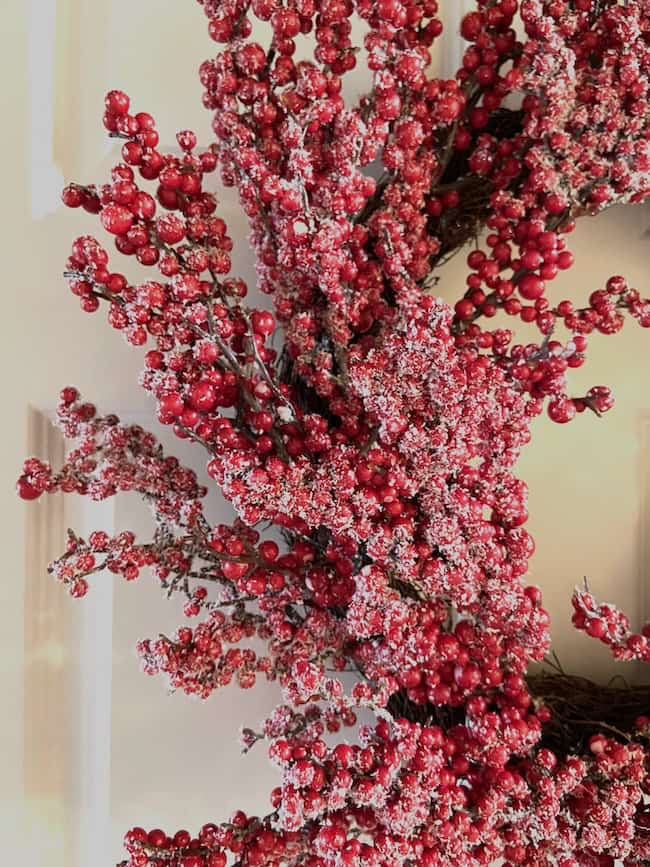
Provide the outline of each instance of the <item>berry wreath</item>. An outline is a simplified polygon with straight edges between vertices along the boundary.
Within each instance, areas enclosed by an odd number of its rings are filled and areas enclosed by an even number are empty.
[[[261,677],[278,682],[283,697],[259,731],[243,728],[244,750],[263,740],[283,776],[265,817],[236,814],[195,834],[134,828],[125,835],[129,867],[464,865],[641,865],[650,863],[650,688],[602,686],[563,673],[531,674],[531,665],[549,654],[549,620],[539,588],[524,583],[534,543],[525,528],[527,487],[513,472],[533,418],[545,410],[560,424],[587,410],[601,416],[614,404],[609,389],[598,385],[579,397],[568,395],[570,369],[583,365],[589,333],[618,333],[627,315],[650,327],[650,303],[621,276],[612,276],[583,303],[548,301],[547,286],[574,262],[568,240],[577,220],[614,204],[643,202],[650,194],[650,2],[646,0],[479,0],[462,21],[463,65],[450,80],[426,74],[442,25],[435,0],[199,0],[220,53],[200,67],[204,106],[214,112],[214,142],[200,150],[191,130],[178,133],[179,151],[162,153],[153,116],[131,110],[129,97],[116,89],[106,96],[104,126],[121,143],[121,159],[104,185],[68,184],[63,202],[97,215],[118,252],[154,270],[141,284],[110,268],[108,251],[92,235],[76,238],[64,273],[84,312],[107,306],[109,323],[136,347],[148,345],[140,384],[157,400],[158,420],[208,452],[207,474],[237,512],[231,525],[212,525],[201,502],[207,488],[141,428],[100,414],[71,387],[62,390],[57,421],[74,446],[58,471],[36,457],[26,460],[17,487],[24,500],[60,490],[100,499],[135,490],[149,503],[157,523],[153,539],[141,542],[133,533],[69,535],[67,549],[50,569],[75,597],[85,596],[90,575],[106,569],[131,581],[150,568],[168,593],[181,593],[188,621],[173,634],[138,643],[145,672],[166,675],[172,687],[203,698],[232,681],[248,689]],[[637,634],[616,606],[599,603],[586,587],[575,590],[573,624],[624,660],[650,661],[650,623]],[[232,244],[208,181],[219,166],[224,185],[237,186],[257,264],[257,288],[271,299],[273,312],[247,305],[245,282],[229,275]],[[441,264],[472,241],[466,286],[453,309],[430,293]],[[341,89],[361,50],[372,77],[371,90],[350,105]],[[530,343],[518,343],[506,317],[535,331]],[[255,21],[271,24],[266,46],[257,41]]]

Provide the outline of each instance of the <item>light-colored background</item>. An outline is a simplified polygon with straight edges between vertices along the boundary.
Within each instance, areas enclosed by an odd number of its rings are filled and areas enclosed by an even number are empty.
[[[96,526],[147,529],[147,513],[129,497],[94,509],[53,500],[24,507],[13,496],[13,482],[24,454],[34,449],[56,458],[60,444],[46,420],[61,386],[72,382],[103,408],[148,423],[152,408],[135,383],[141,358],[107,327],[102,314],[82,315],[59,274],[74,235],[94,230],[92,217],[63,210],[57,201],[62,180],[104,180],[117,151],[106,141],[100,122],[103,93],[112,86],[127,89],[139,109],[149,110],[158,118],[163,142],[172,142],[176,128],[193,127],[207,142],[210,120],[201,107],[196,67],[212,50],[200,7],[189,0],[7,0],[3,8],[2,96],[3,146],[2,260],[4,269],[1,488],[3,569],[0,664],[4,708],[0,722],[0,837],[7,862],[47,867],[108,867],[120,857],[120,837],[130,823],[195,828],[211,818],[225,817],[235,806],[263,810],[274,778],[262,752],[241,758],[235,741],[242,722],[256,723],[274,702],[275,692],[263,686],[248,694],[229,690],[205,704],[166,694],[162,682],[141,676],[132,647],[138,637],[172,629],[178,620],[178,608],[162,599],[146,577],[131,587],[99,577],[84,602],[71,600],[44,575],[44,562],[60,549],[63,527],[72,522],[82,531]],[[623,605],[635,619],[650,615],[649,601],[642,589],[648,577],[650,469],[649,335],[630,323],[617,338],[594,338],[590,365],[573,378],[577,388],[603,383],[614,386],[619,404],[605,421],[586,416],[564,430],[542,418],[535,426],[535,443],[521,462],[521,474],[531,485],[531,527],[538,542],[531,577],[543,586],[553,618],[555,646],[567,668],[606,677],[614,671],[605,653],[569,628],[568,602],[573,584],[587,574],[594,591]],[[647,290],[650,211],[641,208],[615,211],[581,224],[573,240],[578,266],[561,280],[562,291],[581,298],[612,273],[622,272],[638,287]],[[234,195],[224,191],[221,211],[237,241],[235,271],[252,279],[252,260]],[[457,296],[464,276],[460,257],[449,265],[439,288],[443,296]],[[443,43],[439,63],[448,67],[461,49],[456,38]],[[203,456],[171,442],[175,451],[201,470]],[[367,74],[361,69],[349,82],[348,93],[364,89]],[[215,492],[211,504],[215,519],[228,513]],[[454,2],[449,18],[458,20],[461,4]]]

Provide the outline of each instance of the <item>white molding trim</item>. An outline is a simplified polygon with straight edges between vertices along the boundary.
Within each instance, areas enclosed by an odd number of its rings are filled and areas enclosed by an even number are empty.
[[[72,716],[69,743],[69,761],[71,773],[68,797],[71,806],[69,832],[71,854],[68,863],[71,867],[114,867],[111,852],[111,756],[112,732],[113,575],[109,573],[98,573],[91,578],[87,596],[80,600],[70,600],[68,621],[74,634],[74,659],[70,668],[74,680],[69,684]],[[71,494],[65,501],[66,524],[86,539],[94,529],[113,534],[115,526],[115,501],[110,499],[98,503]]]
[[[64,536],[63,496],[55,493],[30,504],[26,512],[26,530],[24,620],[25,663],[24,676],[24,774],[27,832],[32,845],[35,862],[60,867],[65,864],[66,759],[65,740],[66,723],[65,690],[67,651],[65,637],[65,593],[47,573],[47,564],[61,552]],[[27,423],[27,451],[55,464],[61,463],[64,451],[63,437],[44,413],[29,407]]]
[[[27,509],[25,612],[25,732],[24,762],[25,800],[30,843],[34,863],[57,867],[113,867],[110,806],[111,788],[112,660],[113,642],[113,575],[100,573],[94,576],[87,597],[75,601],[47,572],[47,565],[65,550],[65,526],[72,526],[85,539],[94,528],[114,533],[114,500],[96,503],[75,495],[54,494],[42,497]],[[65,456],[65,440],[46,413],[29,408],[27,450],[59,468]]]
[[[81,180],[94,169],[114,147],[112,140],[102,132],[97,120],[89,125],[85,118],[96,118],[101,112],[101,101],[104,91],[109,88],[109,21],[110,3],[97,3],[92,0],[26,0],[29,9],[28,16],[29,139],[30,156],[31,206],[33,220],[43,219],[61,207],[60,194],[65,182],[74,179]]]
[[[60,194],[63,183],[62,171],[55,161],[55,112],[57,107],[55,66],[58,0],[31,0],[29,16],[29,52],[28,56],[30,99],[30,136],[32,216],[36,220],[44,218],[60,206]]]

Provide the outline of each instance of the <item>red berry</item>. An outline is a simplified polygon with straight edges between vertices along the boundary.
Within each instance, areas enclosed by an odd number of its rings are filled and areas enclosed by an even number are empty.
[[[252,314],[251,319],[254,332],[265,336],[272,334],[275,328],[275,322],[272,312],[256,310]]]
[[[471,42],[477,39],[482,29],[482,23],[481,14],[478,12],[470,12],[463,17],[461,24],[461,34],[464,39]]]
[[[548,407],[548,415],[555,423],[566,423],[572,420],[576,414],[576,407],[574,401],[567,397],[559,397],[550,401]]]
[[[30,483],[25,476],[21,476],[16,483],[17,492],[20,498],[27,500],[34,500],[41,496],[42,491]]]
[[[76,208],[82,205],[86,198],[84,190],[77,185],[73,184],[67,186],[63,189],[61,198],[63,202],[67,207]]]
[[[174,392],[163,396],[160,400],[160,410],[166,415],[179,417],[183,413],[185,406],[182,398],[179,393]]]
[[[123,92],[119,90],[113,90],[108,92],[105,98],[105,104],[107,112],[116,115],[125,115],[128,113],[130,102],[129,97]]]
[[[175,244],[182,240],[185,236],[185,228],[184,221],[176,215],[170,214],[166,214],[156,219],[156,229],[161,240],[167,244]]]
[[[115,204],[109,204],[102,210],[100,219],[105,229],[109,232],[116,235],[123,235],[127,233],[133,224],[134,220],[134,216],[128,208],[124,206]]]
[[[585,631],[592,637],[602,639],[607,633],[607,625],[603,619],[596,617],[591,617],[586,621]]]
[[[470,320],[476,311],[475,306],[470,299],[462,299],[455,304],[455,312],[459,319],[464,320]]]
[[[273,540],[266,540],[260,544],[259,549],[260,556],[265,560],[269,562],[272,562],[276,560],[279,554],[279,547]]]
[[[545,281],[535,274],[525,274],[518,283],[518,289],[521,296],[528,300],[534,300],[542,296],[545,290]]]
[[[83,578],[78,578],[70,585],[70,595],[76,598],[81,598],[87,594],[89,587],[88,582]]]
[[[217,398],[217,393],[213,385],[206,380],[202,380],[191,386],[188,395],[188,401],[191,407],[199,412],[210,412],[216,404]]]
[[[604,753],[607,749],[608,743],[607,737],[603,734],[598,733],[592,736],[589,740],[589,747],[592,753],[596,755]]]
[[[167,836],[164,831],[158,829],[154,829],[149,831],[147,837],[148,844],[154,847],[159,848],[164,846],[167,840]]]
[[[197,138],[194,132],[188,130],[184,130],[177,133],[176,138],[179,145],[183,150],[188,152],[194,149],[197,143]]]
[[[65,404],[69,405],[75,402],[79,397],[79,391],[73,387],[69,386],[62,389],[59,396],[61,401]]]

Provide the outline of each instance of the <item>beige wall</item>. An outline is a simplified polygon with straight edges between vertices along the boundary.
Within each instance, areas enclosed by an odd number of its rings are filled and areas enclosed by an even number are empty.
[[[585,575],[594,594],[619,604],[637,622],[650,616],[648,540],[650,521],[647,502],[650,492],[650,333],[629,319],[621,333],[613,336],[591,335],[586,365],[572,372],[572,394],[583,394],[593,385],[610,385],[618,402],[608,415],[600,419],[588,412],[567,425],[555,425],[544,415],[534,421],[533,438],[517,469],[530,486],[529,528],[538,546],[532,562],[530,580],[542,586],[553,623],[554,646],[564,666],[596,677],[623,670],[610,660],[607,650],[571,628],[569,599],[573,588]],[[612,274],[622,274],[635,286],[647,294],[650,288],[648,265],[650,257],[650,207],[618,208],[593,218],[580,220],[570,242],[576,258],[576,266],[556,279],[552,297],[556,301],[569,297],[581,303]],[[465,277],[463,255],[450,262],[440,284],[441,294],[451,300]],[[521,340],[534,339],[535,331],[524,326],[515,330]],[[516,324],[514,319],[504,317],[509,328]],[[625,674],[635,676],[633,666]]]
[[[57,172],[79,181],[100,179],[111,162],[99,121],[104,90],[117,85],[130,91],[137,106],[158,116],[163,140],[171,142],[177,125],[208,132],[209,119],[200,107],[196,67],[211,51],[199,5],[168,0],[114,0],[105,4],[80,0],[7,0],[3,8],[2,95],[4,192],[2,235],[5,297],[2,320],[3,385],[2,516],[4,568],[0,665],[5,703],[0,728],[3,759],[0,811],[4,852],[18,853],[21,845],[24,720],[24,666],[25,508],[14,499],[11,487],[27,445],[27,409],[30,403],[43,411],[53,406],[59,387],[72,381],[105,408],[142,418],[150,409],[135,383],[140,360],[97,316],[82,315],[59,276],[72,236],[91,229],[92,219],[58,208],[48,213]],[[619,404],[606,420],[584,417],[565,429],[541,419],[535,424],[535,441],[519,468],[531,487],[531,526],[538,543],[531,576],[543,586],[553,616],[555,645],[566,666],[583,671],[610,671],[607,657],[568,626],[568,602],[573,584],[586,575],[595,592],[623,604],[637,619],[642,613],[641,579],[647,579],[645,500],[650,489],[650,394],[648,388],[649,335],[631,323],[615,338],[593,338],[591,363],[573,378],[577,388],[603,383],[614,386]],[[262,807],[272,774],[261,756],[240,759],[234,739],[241,722],[257,722],[274,698],[268,688],[245,694],[232,690],[206,705],[166,697],[161,683],[141,677],[131,650],[135,637],[173,626],[177,613],[143,582],[134,587],[119,585],[114,589],[112,621],[108,621],[111,661],[108,779],[108,833],[112,850],[97,857],[99,867],[113,863],[119,851],[119,834],[130,821],[193,824],[225,814],[236,804]],[[578,266],[562,279],[565,290],[581,298],[611,273],[622,272],[644,290],[650,240],[642,237],[650,222],[648,210],[632,209],[581,222],[574,243]],[[64,599],[66,670],[77,684],[68,685],[65,723],[44,714],[41,736],[44,743],[55,725],[68,727],[54,733],[64,745],[68,779],[68,867],[79,867],[80,780],[84,774],[76,731],[99,731],[81,713],[84,697],[77,692],[83,679],[74,663],[75,649],[84,641],[82,625],[100,616],[96,607]],[[232,192],[224,192],[222,211],[238,241],[237,270],[251,279],[253,270]],[[126,499],[108,519],[118,525],[143,524],[145,516]],[[459,258],[448,266],[440,291],[452,299],[465,275]],[[42,836],[43,852],[60,840],[50,811],[51,837]],[[42,865],[63,863],[63,854],[50,848]],[[48,38],[47,11],[55,24],[56,42]],[[56,107],[51,125],[46,114],[49,104]],[[32,178],[42,179],[33,198]],[[456,48],[447,42],[447,57]]]

